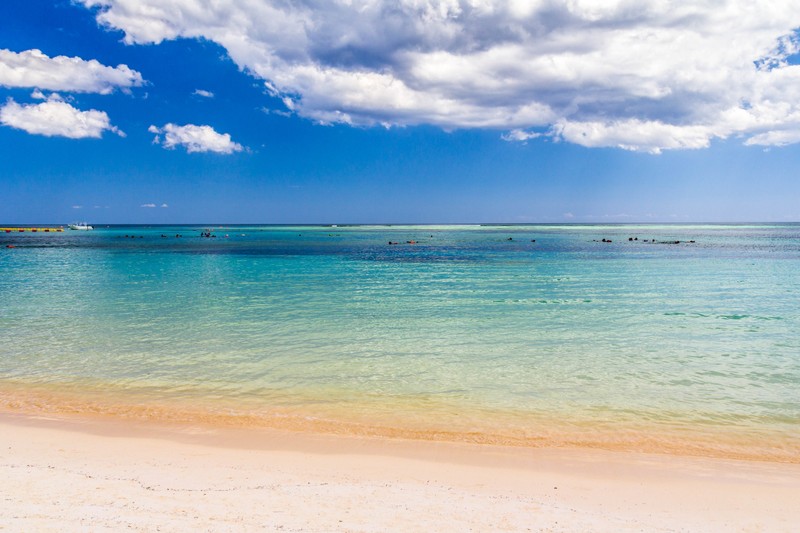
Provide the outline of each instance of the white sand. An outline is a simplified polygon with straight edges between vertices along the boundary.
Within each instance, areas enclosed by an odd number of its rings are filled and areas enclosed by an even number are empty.
[[[800,465],[751,462],[582,450],[519,449],[484,446],[304,435],[276,432],[140,427],[119,422],[35,418],[3,413],[0,417],[0,529],[11,531],[119,530],[164,531],[776,531],[800,530]]]

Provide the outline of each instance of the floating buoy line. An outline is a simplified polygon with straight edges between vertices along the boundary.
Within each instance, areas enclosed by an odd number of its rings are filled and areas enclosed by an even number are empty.
[[[65,228],[61,227],[0,227],[0,232],[9,233],[37,232],[41,232],[45,233],[52,232],[63,232]]]

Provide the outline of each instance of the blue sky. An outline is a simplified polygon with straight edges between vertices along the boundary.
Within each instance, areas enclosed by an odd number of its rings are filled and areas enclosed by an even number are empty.
[[[729,2],[727,14],[661,12],[658,4],[636,3],[532,2],[526,7],[477,1],[353,2],[360,9],[320,2],[216,2],[215,12],[198,0],[6,0],[0,10],[0,223],[64,223],[80,219],[96,223],[358,223],[800,221],[800,75],[796,67],[798,9],[759,20],[744,3]]]

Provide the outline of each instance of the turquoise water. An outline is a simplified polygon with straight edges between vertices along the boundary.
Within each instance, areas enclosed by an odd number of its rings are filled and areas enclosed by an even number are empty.
[[[213,229],[214,238],[199,237],[204,227],[109,227],[87,232],[0,234],[0,399],[7,409],[58,411],[63,406],[122,416],[181,416],[335,431],[532,445],[582,445],[800,460],[800,225],[693,226],[390,226],[326,227],[231,226]]]

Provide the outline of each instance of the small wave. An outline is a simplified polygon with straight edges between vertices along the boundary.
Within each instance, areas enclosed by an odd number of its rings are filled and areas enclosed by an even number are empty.
[[[744,314],[730,314],[728,315],[718,315],[717,318],[725,320],[738,320],[749,319],[767,321],[780,320],[784,320],[784,318],[780,316],[764,316]]]
[[[707,318],[713,316],[713,318],[724,320],[743,320],[748,319],[766,321],[786,320],[781,316],[767,316],[744,314],[724,314],[712,315],[704,313],[691,313],[674,311],[672,312],[666,312],[662,314],[665,316],[670,316],[681,317],[681,316],[693,318]]]
[[[522,304],[545,305],[562,305],[581,304],[592,303],[592,299],[586,299],[577,298],[573,299],[497,299],[492,301],[495,303],[517,303]]]

